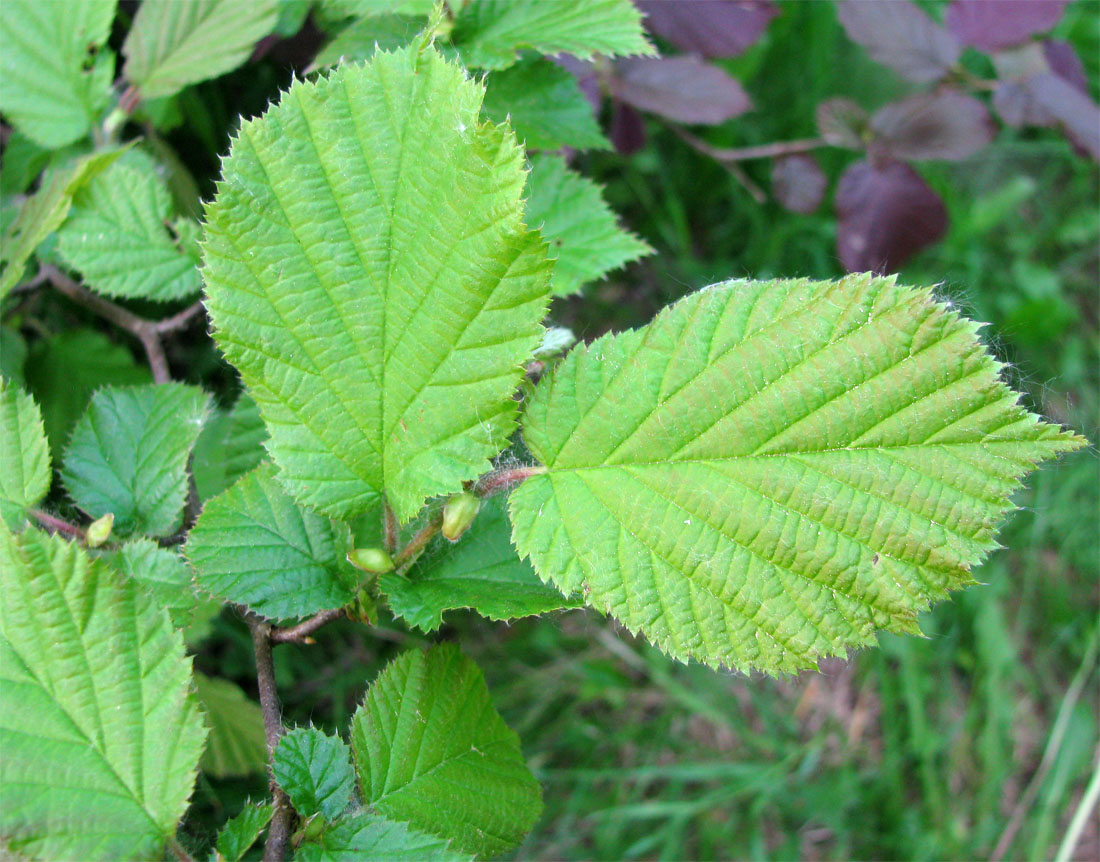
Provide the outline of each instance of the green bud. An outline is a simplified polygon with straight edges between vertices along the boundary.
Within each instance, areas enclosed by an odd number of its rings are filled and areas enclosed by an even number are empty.
[[[481,500],[471,492],[461,492],[450,497],[444,507],[443,514],[442,534],[449,540],[454,542],[470,527],[480,508]]]
[[[97,548],[104,544],[109,538],[112,531],[114,519],[113,513],[108,513],[93,522],[86,530],[85,535],[85,540],[87,545],[92,548]]]
[[[358,569],[367,572],[377,574],[389,572],[394,569],[394,563],[389,553],[381,548],[356,548],[348,553],[347,560]]]

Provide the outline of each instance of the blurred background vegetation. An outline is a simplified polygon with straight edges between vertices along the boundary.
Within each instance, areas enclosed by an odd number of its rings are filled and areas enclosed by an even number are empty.
[[[983,583],[923,617],[924,639],[883,636],[880,649],[824,662],[820,672],[777,681],[677,664],[592,612],[571,611],[506,626],[455,613],[439,637],[458,640],[484,669],[497,706],[520,737],[545,790],[546,812],[517,859],[646,859],[1045,858],[1053,855],[1097,765],[1097,685],[1100,479],[1095,446],[1034,474],[1000,540],[1007,546],[975,574]],[[1050,131],[1002,129],[996,141],[967,162],[921,164],[921,174],[944,199],[952,221],[946,238],[911,259],[899,275],[907,283],[934,284],[968,314],[990,324],[984,334],[1033,409],[1098,440],[1098,241],[1098,168]],[[834,216],[828,207],[807,216],[754,200],[728,171],[652,120],[647,144],[633,156],[594,152],[579,157],[579,168],[600,180],[625,224],[652,244],[658,253],[553,308],[551,318],[585,338],[648,321],[658,308],[700,286],[730,277],[839,276]],[[718,63],[744,83],[756,110],[706,133],[710,144],[737,147],[813,136],[816,104],[840,95],[872,108],[907,92],[906,84],[846,39],[830,2],[789,2],[747,54]],[[342,729],[371,679],[398,650],[422,638],[385,618],[374,630],[344,622],[320,631],[317,645],[279,647],[276,666],[289,721]],[[169,137],[208,197],[238,111],[255,115],[290,78],[289,67],[274,53],[236,73],[191,89],[181,101],[187,124]],[[202,776],[186,828],[199,843],[247,798],[263,796],[265,781]],[[197,668],[235,679],[255,695],[251,649],[243,623],[225,614],[196,657]],[[1070,41],[1084,60],[1094,100],[1100,75],[1100,4],[1084,0],[1072,5],[1054,35]],[[233,376],[201,332],[173,344],[172,365],[231,399]],[[1076,850],[1077,859],[1100,859],[1100,833],[1093,815]],[[828,149],[819,158],[832,183],[855,154]],[[745,162],[748,178],[767,188],[769,163]]]

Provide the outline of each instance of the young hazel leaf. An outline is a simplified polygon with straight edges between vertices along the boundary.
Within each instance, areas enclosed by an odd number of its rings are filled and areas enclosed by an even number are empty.
[[[172,629],[167,614],[101,562],[93,561],[77,546],[30,528],[17,536],[0,523],[0,704],[0,774],[4,803],[0,808],[0,829],[7,852],[49,859],[158,859],[186,809],[206,733],[191,686],[191,666],[180,635]]]
[[[318,838],[304,842],[295,853],[295,862],[362,862],[367,859],[382,862],[472,862],[473,855],[453,850],[447,840],[412,829],[407,824],[390,820],[374,812],[364,810],[344,817],[324,830]]]
[[[221,75],[235,68],[246,60],[257,42],[275,28],[280,0],[142,0],[122,50],[127,59],[124,76],[139,88],[143,99],[171,96],[188,85]]]
[[[411,519],[428,495],[451,492],[488,469],[514,426],[514,391],[522,376],[522,363],[540,341],[550,267],[539,235],[523,226],[521,193],[525,177],[521,151],[508,129],[478,122],[483,88],[430,48],[418,44],[392,54],[381,53],[365,66],[346,66],[312,83],[296,83],[262,118],[244,124],[223,165],[223,178],[207,211],[204,276],[216,338],[261,407],[282,482],[302,503],[339,518],[362,512],[384,492],[402,522]]]
[[[215,846],[214,862],[239,862],[256,841],[271,819],[274,807],[269,803],[255,803],[249,802],[240,813],[228,821],[218,834]]]
[[[706,63],[696,57],[688,55],[660,58],[627,58],[616,62],[610,84],[613,96],[641,110],[657,114],[680,123],[716,125],[743,114],[751,108],[752,102],[739,81],[717,66]]]
[[[167,227],[173,208],[171,194],[150,163],[143,161],[128,163],[124,160],[90,181],[75,194],[68,219],[60,229],[58,251],[68,264],[82,273],[85,283],[100,293],[121,298],[144,298],[163,301],[179,299],[199,292],[198,257],[183,249]]]
[[[69,494],[80,508],[94,518],[113,512],[115,534],[121,537],[140,532],[150,536],[166,536],[178,529],[187,491],[187,462],[193,445],[200,432],[208,410],[208,397],[198,388],[174,383],[155,385],[105,388],[96,393],[74,430],[63,459],[61,475]]]
[[[528,179],[526,217],[529,225],[537,229],[549,244],[555,263],[550,285],[554,295],[563,296],[580,291],[585,284],[653,251],[648,244],[618,226],[616,215],[603,200],[600,186],[567,168],[561,156],[540,155],[533,158]]]
[[[961,43],[989,52],[999,51],[1023,43],[1036,34],[1051,30],[1062,17],[1069,0],[954,0],[947,9],[944,18],[947,27]]]
[[[238,685],[229,681],[195,672],[195,689],[209,728],[209,738],[200,763],[201,771],[217,778],[248,776],[264,771],[267,763],[266,740],[262,714],[259,705],[250,699]]]
[[[101,556],[124,577],[134,579],[153,600],[157,606],[166,608],[175,627],[184,629],[196,624],[205,625],[213,614],[217,613],[220,607],[213,607],[196,592],[191,571],[176,549],[162,548],[151,539],[141,538],[126,543],[117,551]]]
[[[484,502],[471,527],[455,545],[439,542],[439,556],[426,553],[404,577],[392,574],[382,576],[380,586],[394,614],[425,632],[432,632],[441,625],[444,611],[459,608],[470,608],[489,619],[504,620],[540,614],[564,608],[581,606],[581,602],[564,597],[556,588],[541,581],[527,561],[520,559],[511,544],[510,531],[503,504],[497,497]]]
[[[232,410],[219,410],[207,421],[194,447],[192,470],[199,499],[204,501],[224,491],[261,462],[265,454],[264,445],[268,435],[256,403],[246,392],[242,392]]]
[[[272,768],[274,776],[300,815],[307,818],[319,812],[328,821],[334,821],[347,807],[354,789],[355,777],[351,763],[351,752],[342,741],[313,728],[298,728],[287,733],[280,740],[273,753]]]
[[[961,161],[980,151],[993,140],[996,128],[983,103],[974,97],[954,90],[945,90],[918,94],[887,105],[877,111],[870,120],[870,129],[875,137],[874,146],[891,157],[903,160],[939,159]]]
[[[265,463],[205,505],[185,544],[185,555],[195,569],[199,586],[222,599],[242,604],[263,617],[282,619],[305,616],[320,610],[340,607],[352,600],[358,579],[345,557],[351,546],[349,529],[311,510],[297,506],[276,480],[274,466]]]
[[[310,72],[342,62],[352,62],[370,59],[378,50],[391,51],[409,44],[425,28],[429,20],[425,17],[387,14],[356,18],[327,43],[314,59],[310,67]]]
[[[0,483],[0,518],[14,530],[24,522],[26,510],[38,503],[48,493],[52,478],[50,455],[40,411],[32,398],[7,380],[0,379]]]
[[[546,56],[563,53],[586,59],[596,54],[615,56],[638,54],[649,55],[656,53],[644,35],[639,10],[628,0],[572,0],[568,3],[545,2],[541,0],[470,0],[457,15],[451,37],[466,66],[493,69],[504,69],[516,62],[518,50],[528,48]]]
[[[943,77],[959,59],[962,49],[951,33],[932,20],[926,12],[909,0],[890,0],[886,2],[864,2],[860,0],[843,0],[838,9],[839,19],[851,39],[864,47],[874,60],[893,69],[906,78],[919,83],[935,81]]]
[[[56,150],[87,135],[98,113],[108,102],[114,68],[113,54],[103,48],[110,34],[117,0],[67,0],[60,2],[45,0],[4,0],[0,7],[0,109],[13,125],[43,147]]]
[[[573,350],[555,372],[539,384],[524,421],[525,442],[549,471],[527,479],[510,497],[515,544],[562,591],[583,591],[588,601],[678,658],[773,673],[799,671],[821,658],[874,642],[876,629],[916,632],[918,611],[971,581],[970,569],[993,547],[996,524],[1011,507],[1010,494],[1036,462],[1079,447],[1084,441],[1028,414],[998,377],[999,366],[974,336],[978,327],[935,301],[928,291],[898,286],[893,279],[859,275],[837,281],[724,282],[685,298],[639,330],[608,336]]]
[[[524,760],[516,734],[504,722],[493,707],[480,669],[453,645],[444,643],[425,652],[411,650],[401,655],[378,676],[352,721],[351,742],[363,801],[382,814],[450,841],[454,849],[488,857],[516,847],[536,820],[542,808],[540,790]]]

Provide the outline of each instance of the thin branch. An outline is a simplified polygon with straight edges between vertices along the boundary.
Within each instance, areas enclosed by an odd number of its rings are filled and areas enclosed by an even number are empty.
[[[190,322],[192,318],[205,310],[202,301],[196,301],[195,303],[174,315],[156,322],[152,325],[158,334],[166,334],[182,328]]]
[[[168,848],[180,862],[197,862],[194,858],[179,842],[174,836],[170,836],[167,841]]]
[[[60,532],[72,537],[82,542],[85,540],[85,533],[81,528],[62,519],[37,509],[32,509],[28,512],[41,524],[54,532]]]
[[[683,140],[702,153],[722,162],[734,162],[757,159],[778,157],[811,151],[826,146],[826,142],[820,138],[803,139],[739,148],[723,148],[715,147],[678,127],[668,126]]]
[[[272,629],[268,623],[252,618],[247,621],[251,632],[255,656],[260,703],[264,724],[269,766],[273,758],[275,749],[284,731],[276,686],[270,634]],[[271,774],[270,783],[274,810],[263,852],[263,862],[284,862],[291,833],[294,811],[287,796]]]
[[[286,643],[290,642],[313,643],[312,634],[325,625],[345,615],[342,608],[320,611],[312,617],[294,626],[282,628],[273,628],[270,632],[270,640],[274,643]]]
[[[496,471],[485,475],[475,484],[474,493],[480,497],[486,497],[508,489],[513,486],[520,483],[531,476],[546,473],[546,467],[539,465],[526,465],[526,466]]]
[[[395,570],[399,573],[403,573],[416,559],[432,539],[439,531],[442,525],[442,512],[435,514],[394,558]]]

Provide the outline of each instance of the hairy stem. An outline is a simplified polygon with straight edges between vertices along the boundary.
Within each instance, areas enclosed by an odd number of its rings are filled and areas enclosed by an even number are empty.
[[[83,542],[85,538],[84,531],[79,527],[69,522],[38,509],[33,509],[28,511],[38,522],[51,531],[63,533],[76,539]]]
[[[270,768],[275,748],[284,732],[274,673],[270,624],[256,619],[249,619],[248,624],[251,632],[256,662],[258,687]],[[263,854],[263,862],[281,862],[285,859],[293,822],[294,812],[288,797],[275,780],[272,772],[270,776],[270,789],[272,794],[274,812],[271,820]]]
[[[474,493],[480,497],[486,497],[506,490],[532,476],[546,472],[546,467],[539,465],[528,465],[520,467],[500,470],[485,475],[474,485]]]
[[[383,501],[383,522],[384,544],[386,551],[392,555],[396,552],[399,539],[399,527],[396,516],[388,501]]]
[[[194,858],[179,842],[174,836],[170,836],[167,841],[168,848],[176,858],[182,862],[197,862]]]
[[[394,558],[395,571],[402,574],[418,557],[434,536],[438,533],[442,526],[442,512],[438,512],[418,531]]]
[[[307,643],[313,642],[310,636],[320,628],[344,615],[343,608],[320,611],[312,617],[294,626],[282,628],[273,628],[270,632],[270,640],[274,643],[298,642]]]

